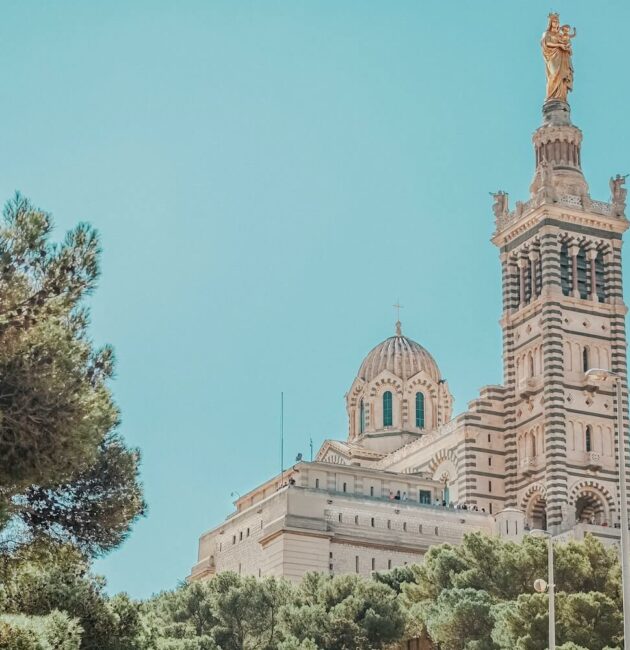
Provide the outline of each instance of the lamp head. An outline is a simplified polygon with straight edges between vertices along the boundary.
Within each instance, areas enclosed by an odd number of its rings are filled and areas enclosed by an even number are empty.
[[[539,593],[544,593],[547,589],[547,583],[545,580],[541,579],[536,579],[534,582],[534,589]]]
[[[586,376],[599,381],[603,381],[610,377],[616,377],[617,374],[605,369],[597,368],[591,368],[586,371]]]

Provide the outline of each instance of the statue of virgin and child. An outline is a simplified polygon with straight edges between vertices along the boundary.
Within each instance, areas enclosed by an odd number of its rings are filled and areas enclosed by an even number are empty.
[[[576,35],[576,30],[571,31],[570,25],[561,25],[558,13],[549,14],[547,29],[543,34],[541,42],[543,57],[545,61],[547,82],[546,89],[546,101],[555,100],[566,102],[568,93],[573,89],[572,46],[571,41]]]

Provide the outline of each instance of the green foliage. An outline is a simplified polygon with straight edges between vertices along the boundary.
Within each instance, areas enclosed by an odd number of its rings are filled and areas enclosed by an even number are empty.
[[[376,581],[387,585],[394,590],[397,594],[401,594],[403,584],[413,582],[415,574],[412,566],[406,565],[404,566],[396,567],[390,570],[381,572],[374,572],[373,577]]]
[[[22,626],[18,626],[15,622],[11,623],[0,619],[0,650],[43,650],[41,642],[33,631]]]
[[[89,555],[98,555],[119,545],[128,534],[130,525],[145,509],[141,488],[136,479],[139,469],[139,452],[126,448],[118,435],[111,433],[99,444],[93,464],[79,469],[71,481],[49,487],[31,486],[21,495],[16,515],[26,527],[32,539],[45,538],[61,543],[71,543]]]
[[[87,334],[89,315],[83,304],[86,296],[94,289],[99,273],[100,248],[96,232],[86,224],[79,224],[59,245],[49,241],[53,226],[51,217],[18,194],[6,205],[0,225],[0,439],[0,553],[15,553],[19,547],[43,538],[75,544],[88,554],[96,555],[115,547],[124,539],[132,522],[145,511],[138,479],[138,451],[127,449],[115,432],[120,416],[107,383],[114,373],[114,359],[111,347],[95,348]]]
[[[233,573],[227,572],[219,575],[210,582],[200,582],[184,585],[175,591],[162,594],[148,603],[145,612],[151,638],[155,639],[159,648],[191,648],[208,649],[220,646],[221,650],[236,650],[252,648],[276,648],[281,638],[280,611],[289,601],[293,589],[287,582],[269,577],[259,581],[252,577],[241,578]]]
[[[312,650],[320,648],[330,650],[378,649],[400,639],[404,631],[405,619],[395,592],[388,585],[354,576],[327,577],[321,574],[307,574],[300,585],[295,587],[285,581],[269,578],[259,580],[249,577],[242,578],[230,572],[220,574],[210,581],[183,585],[175,591],[161,594],[150,601],[143,607],[143,615],[148,632],[146,638],[159,649],[186,650],[190,649],[253,650]]]
[[[499,648],[514,648],[518,650],[536,650],[547,647],[548,639],[548,599],[545,594],[520,594],[515,601],[501,603],[495,606],[493,616],[496,622],[492,634],[492,638]]]
[[[349,650],[353,649],[382,648],[401,638],[405,625],[405,618],[395,592],[385,584],[371,580],[365,580],[355,575],[337,576],[330,578],[321,574],[310,573],[304,577],[297,591],[295,602],[283,610],[283,619],[288,635],[300,641],[311,640],[319,647],[331,650]]]
[[[62,245],[48,242],[53,223],[49,215],[33,207],[26,199],[18,195],[4,207],[4,222],[0,228],[0,371],[0,484],[19,487],[69,478],[76,463],[93,461],[93,449],[118,421],[118,412],[104,383],[111,373],[111,350],[93,350],[85,334],[86,318],[79,310],[81,299],[94,288],[99,271],[98,260],[100,253],[96,233],[86,225],[81,225],[67,235]]]
[[[31,617],[46,616],[57,610],[65,612],[70,618],[75,619],[83,630],[80,647],[87,650],[141,650],[142,627],[138,605],[123,594],[110,599],[104,594],[104,581],[92,575],[88,569],[89,565],[77,551],[69,546],[56,549],[33,549],[27,561],[24,557],[19,563],[4,563],[1,578],[4,588],[4,610],[10,614],[23,614]]]
[[[546,546],[529,539],[521,546],[475,535],[467,537],[461,549],[445,545],[430,550],[425,565],[408,567],[369,580],[356,575],[334,576],[307,574],[298,586],[273,578],[257,579],[224,572],[205,582],[195,582],[158,595],[144,603],[136,603],[123,594],[110,598],[104,593],[102,580],[90,574],[88,561],[72,546],[33,545],[17,561],[13,556],[0,563],[0,606],[9,614],[27,616],[25,625],[6,618],[0,626],[0,649],[24,647],[30,650],[48,650],[41,629],[33,626],[58,610],[65,612],[59,630],[69,621],[82,629],[80,650],[377,650],[398,643],[405,634],[420,637],[444,650],[540,650],[548,645],[548,596],[527,591],[519,593],[498,570],[489,568],[488,557],[505,569],[510,561],[529,569],[534,576],[546,574]],[[611,650],[620,646],[622,633],[617,564],[613,553],[594,539],[557,545],[559,583],[573,590],[556,592],[557,642],[569,650]],[[596,587],[604,591],[582,591],[583,586]]]
[[[427,604],[424,615],[426,623],[426,627],[431,639],[439,643],[442,650],[462,650],[473,647],[479,650],[491,650],[495,647],[492,641],[493,619],[491,614],[493,601],[489,594],[485,591],[467,588],[463,589],[448,589],[441,592],[436,601]]]
[[[81,641],[81,628],[77,621],[69,618],[67,614],[58,611],[54,611],[46,617],[6,616],[0,617],[0,649],[23,650],[79,650]]]
[[[408,631],[417,636],[425,632],[443,648],[515,648],[519,650],[535,650],[545,647],[548,639],[548,596],[531,593],[534,579],[547,576],[547,541],[528,537],[520,545],[476,533],[466,536],[461,546],[455,547],[446,544],[429,549],[422,565],[413,567],[414,581],[402,585],[403,598],[408,614]],[[555,548],[556,615],[557,619],[556,634],[559,643],[570,642],[595,650],[618,643],[621,635],[619,566],[614,548],[606,548],[595,538],[588,536],[581,542],[556,543]]]
[[[597,592],[568,594],[561,592],[556,595],[556,636],[559,643],[572,643],[590,650],[601,650],[612,643],[616,644],[620,642],[623,631],[623,624],[621,611],[614,601],[605,595]],[[493,638],[500,648],[517,648],[517,650],[535,650],[546,645],[548,637],[548,596],[540,594],[521,595],[514,603],[505,603],[495,608],[494,614],[496,622]]]

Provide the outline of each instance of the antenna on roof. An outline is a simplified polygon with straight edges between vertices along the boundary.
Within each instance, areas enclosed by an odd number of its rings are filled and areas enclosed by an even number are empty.
[[[283,396],[283,392],[281,392],[281,402],[280,425],[280,431],[281,435],[280,444],[280,461],[281,467],[280,484],[281,488],[283,484],[284,464],[284,415]]]

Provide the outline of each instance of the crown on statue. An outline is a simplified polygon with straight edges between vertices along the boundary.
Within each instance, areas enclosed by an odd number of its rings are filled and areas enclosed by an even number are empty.
[[[547,29],[549,30],[554,19],[559,23],[560,22],[559,13],[555,12],[550,12],[548,15],[548,25]]]

